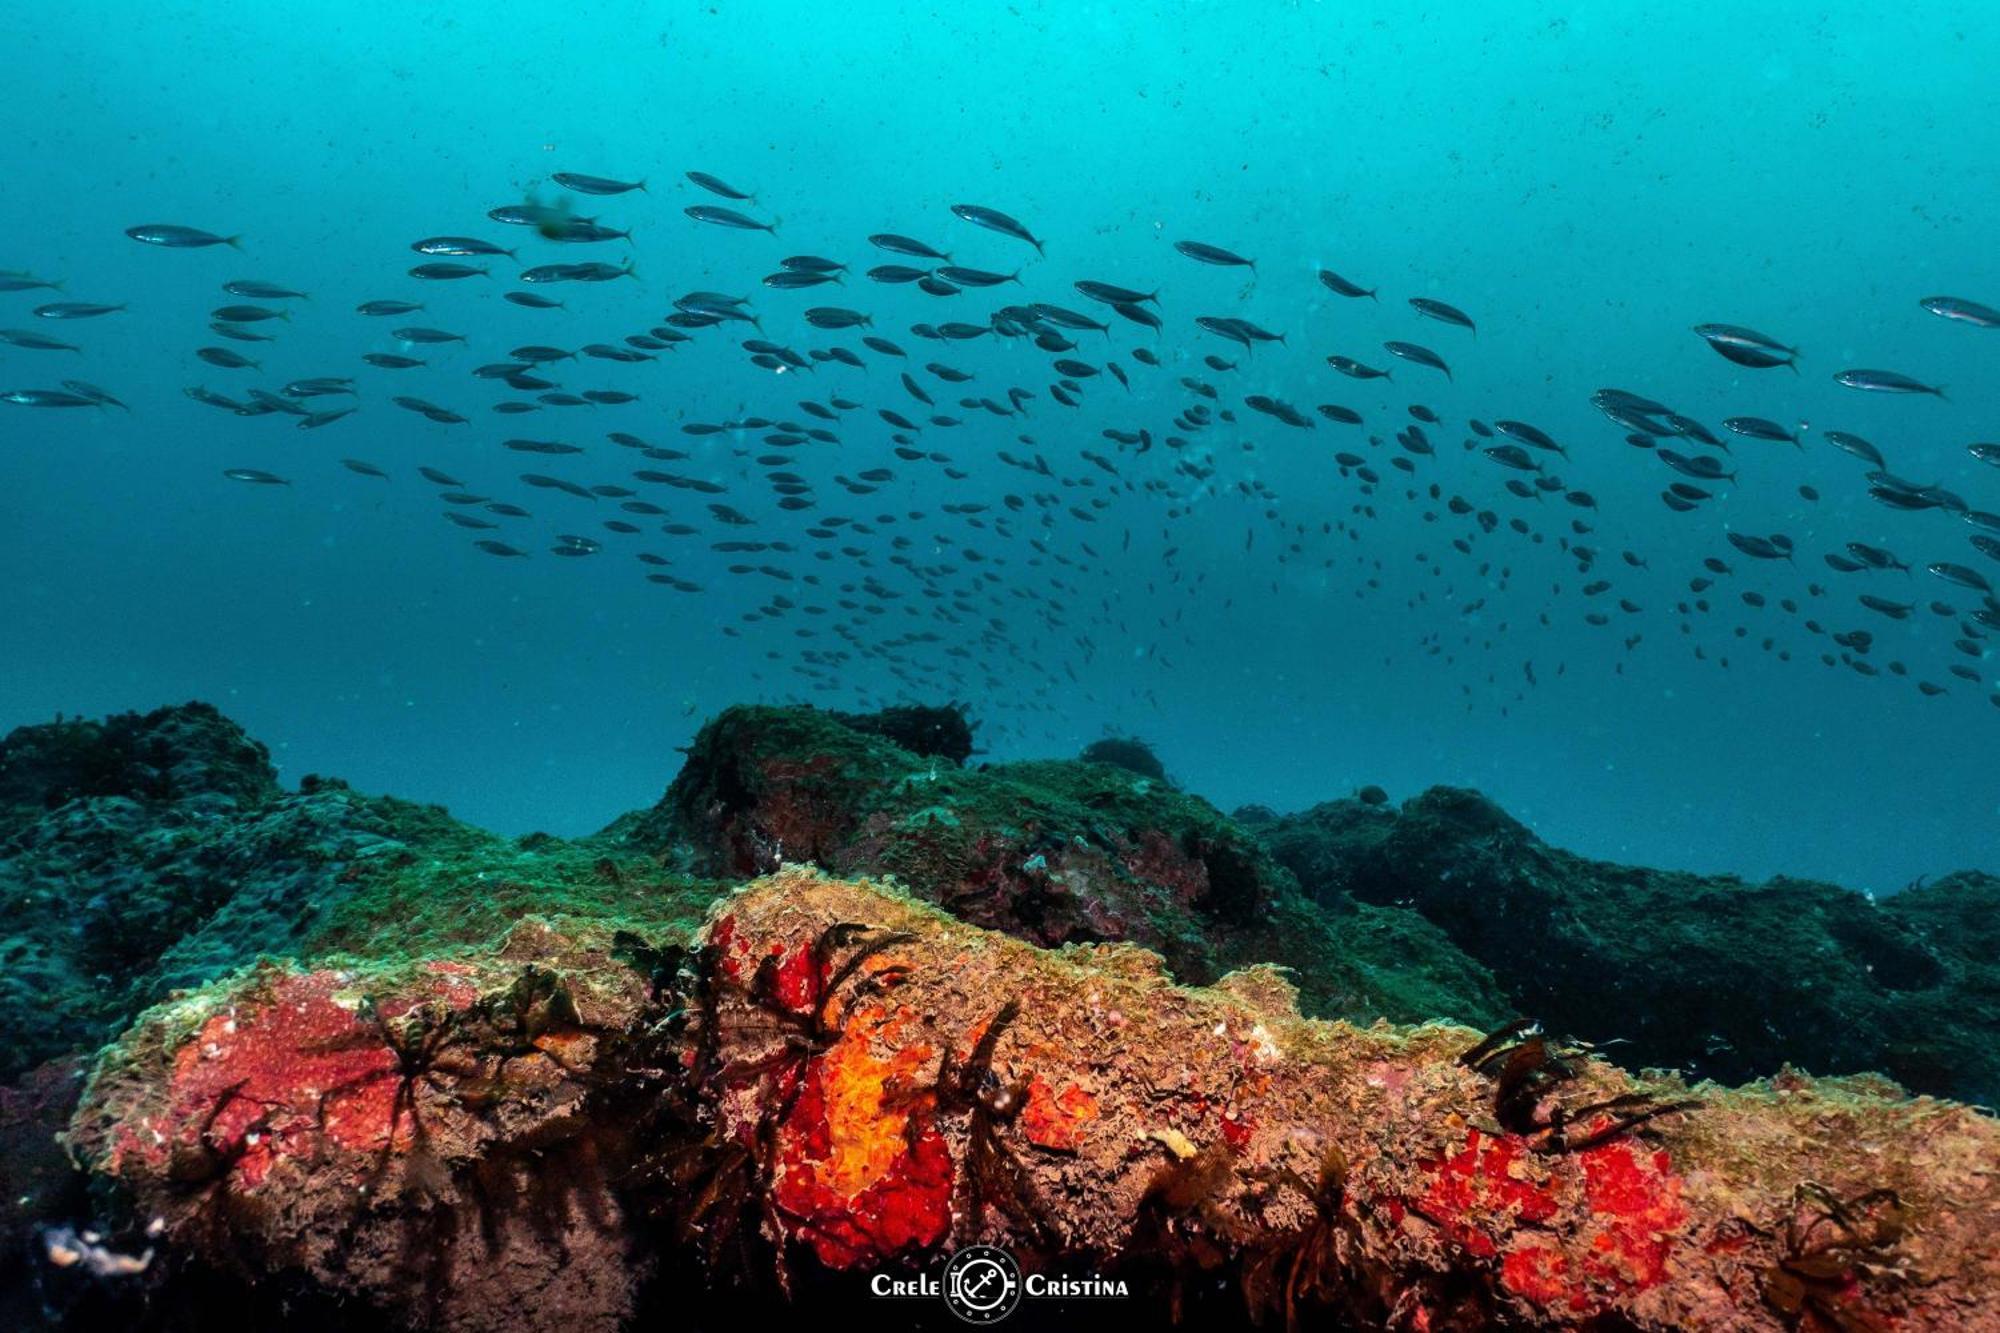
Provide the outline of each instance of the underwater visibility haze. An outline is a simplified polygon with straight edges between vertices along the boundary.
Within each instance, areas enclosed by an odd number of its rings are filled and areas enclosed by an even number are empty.
[[[1789,1134],[1752,1094],[1636,1084],[1612,1063],[1742,1083],[1792,1064],[1973,1102],[1994,1098],[1991,879],[2000,866],[2000,246],[2000,8],[1979,4],[1355,3],[599,3],[492,6],[180,2],[11,8],[0,271],[0,697],[12,896],[24,911],[18,997],[77,993],[0,1068],[11,1079],[121,1038],[75,1115],[74,1150],[164,1217],[161,1232],[63,1232],[43,1248],[108,1290],[37,1286],[33,1307],[72,1324],[132,1309],[116,1283],[167,1281],[135,1256],[234,1226],[283,1280],[425,1326],[495,1328],[554,1288],[606,1329],[658,1307],[657,1268],[570,1237],[558,1278],[429,1273],[421,1300],[220,1208],[196,1224],[190,1180],[255,1191],[308,1171],[293,1074],[312,1063],[315,1129],[385,1201],[447,1200],[477,1158],[488,1207],[523,1135],[554,1144],[576,1123],[701,1124],[706,1157],[590,1137],[562,1169],[639,1218],[638,1180],[698,1204],[668,1223],[714,1293],[755,1234],[781,1287],[908,1260],[948,1235],[1103,1263],[1143,1251],[1155,1297],[1226,1252],[1247,1311],[1283,1322],[1316,1301],[1383,1328],[1421,1305],[1449,1325],[1801,1328],[2000,1327],[1941,1303],[1978,1272],[1976,1214],[1922,1211],[1963,1182],[1893,1165],[1909,1140],[1991,1147],[1990,1122],[1949,1102],[1842,1101],[1885,1176],[1768,1169],[1741,1279],[1698,1290],[1648,1236],[1697,1235],[1712,1201],[1630,1146],[1653,1134]],[[1056,1052],[1082,982],[1036,955],[986,957],[979,984],[1038,997],[985,1015],[933,995],[925,1046],[890,1011],[975,926],[1047,945],[1132,940],[1192,984],[1262,961],[1295,970],[1186,1004],[1300,1004],[1307,1018],[1455,1020],[1493,1035],[1473,1050],[1346,1052],[1432,1111],[1451,1079],[1499,1082],[1467,1144],[1331,1154],[1276,1126],[1333,1124],[1296,1049],[1271,1040],[1260,1109],[1153,1125],[1110,1074],[1006,1064],[1029,1030]],[[316,1035],[286,1056],[235,1053],[197,1001],[259,955],[301,968],[230,1005],[276,1004]],[[833,1103],[840,1060],[867,1061],[884,1128],[847,1159],[785,1158],[801,1104]],[[1368,1229],[1384,1202],[1499,1274],[1466,1306]],[[891,875],[932,908],[808,878],[699,927],[714,890],[809,860],[835,876]],[[705,1021],[683,1062],[729,1096],[613,1093],[691,1013]],[[329,980],[313,960],[394,956],[466,990]],[[1509,1134],[1590,1184],[1515,1197]],[[1119,1075],[1208,1104],[1250,1066]],[[200,1030],[219,1071],[146,1074],[146,1054]],[[1490,1233],[1490,1210],[1541,1220],[1575,1255]],[[343,1139],[326,1103],[352,1095],[387,1122]],[[1150,1184],[1108,1147],[1111,1125],[1166,1163]],[[902,1044],[843,1055],[854,1012]],[[1176,1048],[1166,999],[1129,1038]],[[1057,763],[1089,747],[1143,779]],[[566,943],[497,943],[529,916]],[[387,941],[435,908],[466,924]],[[1608,1193],[1652,1210],[1604,1221]]]

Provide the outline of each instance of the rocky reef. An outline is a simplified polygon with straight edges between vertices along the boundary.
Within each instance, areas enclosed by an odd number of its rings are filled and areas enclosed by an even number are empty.
[[[1356,798],[1257,824],[1258,837],[1315,901],[1332,906],[1358,902],[1415,912],[1488,969],[1514,1011],[1533,1015],[1553,1029],[1622,1043],[1615,1056],[1632,1067],[1660,1066],[1730,1083],[1764,1075],[1787,1064],[1821,1073],[1880,1072],[1915,1090],[1992,1105],[2000,1098],[2000,877],[1963,871],[1877,902],[1838,886],[1781,877],[1763,885],[1593,861],[1550,847],[1475,791],[1435,787],[1397,808]]]
[[[218,1310],[245,1326],[607,1330],[779,1317],[786,1303],[834,1318],[937,1320],[943,1311],[875,1300],[868,1276],[921,1274],[959,1246],[1004,1244],[1032,1274],[1094,1273],[1127,1284],[1118,1322],[1421,1329],[1987,1329],[2000,1302],[2000,1124],[1964,1102],[1992,1097],[2000,979],[1996,880],[1966,873],[1878,904],[1836,887],[1783,880],[1761,886],[1595,863],[1549,847],[1475,793],[1436,789],[1396,808],[1377,798],[1233,820],[1146,770],[1089,760],[970,765],[972,729],[954,708],[855,718],[800,708],[733,708],[704,727],[661,801],[586,839],[497,838],[428,808],[312,778],[283,791],[262,748],[209,707],[20,729],[0,743],[0,882],[10,903],[4,981],[19,1020],[0,1056],[0,1313],[12,1326],[213,1328]],[[1023,1309],[1051,1326],[1105,1316],[1083,1296]]]

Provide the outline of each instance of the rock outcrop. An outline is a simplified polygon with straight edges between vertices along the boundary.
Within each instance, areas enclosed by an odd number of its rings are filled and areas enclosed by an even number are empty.
[[[496,837],[427,808],[316,778],[282,790],[261,747],[209,707],[18,730],[0,744],[0,886],[9,902],[0,989],[21,1016],[0,1052],[0,1319],[169,1331],[226,1325],[592,1332],[786,1317],[880,1322],[866,1277],[923,1273],[959,1245],[1004,1243],[1038,1274],[1099,1273],[1129,1286],[1119,1321],[1456,1329],[1991,1329],[2000,1300],[2000,1126],[1975,1109],[1904,1089],[1989,1097],[2000,1008],[1997,881],[1966,873],[1879,904],[1825,884],[1740,882],[1605,865],[1550,848],[1477,794],[1439,789],[1395,809],[1375,796],[1240,822],[1132,767],[1075,760],[971,766],[971,728],[954,708],[855,719],[803,708],[734,708],[705,726],[663,800],[590,838]],[[1103,1318],[1102,1306],[1049,1300],[1045,1323]]]

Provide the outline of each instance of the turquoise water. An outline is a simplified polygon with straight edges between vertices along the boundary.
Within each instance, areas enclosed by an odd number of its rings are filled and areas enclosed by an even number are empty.
[[[2000,473],[1965,450],[2000,433],[1999,332],[1933,318],[1917,302],[1937,293],[2000,304],[1994,99],[2000,18],[1985,5],[1768,7],[1720,16],[1683,5],[572,5],[498,9],[218,4],[15,8],[1,171],[12,205],[0,267],[64,280],[67,291],[0,294],[0,324],[80,344],[80,354],[0,346],[0,388],[100,384],[131,412],[0,407],[1,718],[12,723],[206,697],[272,744],[287,777],[330,772],[507,830],[584,831],[654,797],[704,716],[752,697],[859,707],[901,698],[968,702],[992,758],[1069,753],[1112,728],[1150,739],[1182,782],[1219,802],[1296,807],[1378,781],[1399,798],[1438,781],[1481,787],[1554,841],[1597,855],[1706,870],[1814,875],[1877,890],[1994,856],[1995,631],[1967,621],[1980,598],[1922,569],[1949,560],[2000,577],[1956,515],[1887,509],[1825,429],[1874,440],[1895,475],[2000,511]],[[469,374],[525,342],[570,349],[644,332],[692,289],[747,295],[774,343],[858,349],[867,366],[772,376],[718,328],[649,363],[557,362],[552,380],[639,394],[638,403],[494,416],[508,389]],[[1754,414],[1802,431],[1802,446],[1728,437],[1739,480],[1687,514],[1659,501],[1673,475],[1588,403],[1606,385],[1654,397],[1707,424]],[[635,278],[543,288],[564,310],[510,306],[512,261],[463,283],[412,280],[410,242],[444,232],[520,245],[523,262],[634,261]],[[1018,338],[934,344],[907,329],[1047,301],[1109,321],[1068,355],[1129,374],[1083,380],[1075,410],[1051,399],[1052,357]],[[577,202],[633,240],[565,247],[485,219],[490,207],[558,196],[556,170],[647,180],[646,191]],[[1508,496],[1509,472],[1463,445],[1469,419],[1533,422],[1569,448],[1549,468],[1599,508]],[[1022,282],[942,299],[866,280],[876,232],[904,233]],[[359,411],[314,432],[193,402],[189,385],[237,395],[319,374],[356,377]],[[817,507],[777,508],[758,430],[690,437],[680,427],[754,416],[830,427],[840,441],[783,447]],[[206,326],[238,277],[304,289],[271,344],[222,343]],[[1802,348],[1798,374],[1730,365],[1689,332],[1704,320],[1749,325]],[[776,236],[697,224],[692,169],[750,190]],[[487,532],[452,526],[420,465],[534,513]],[[523,472],[633,486],[669,512],[618,535],[615,505],[524,486]],[[900,461],[878,406],[923,419],[896,376],[909,368],[960,426],[925,426],[916,446],[952,462]],[[467,334],[411,371],[364,366],[407,321]],[[1078,278],[1159,291],[1159,337],[1075,293]],[[911,354],[900,363],[801,318],[812,305],[852,307]],[[1822,662],[1807,621],[1873,632],[1874,678]],[[847,263],[845,285],[781,293],[759,280],[802,252]],[[122,234],[153,221],[242,235],[242,249],[158,249]],[[1850,366],[1900,369],[1950,397],[1856,394],[1831,376]],[[1915,572],[1834,573],[1821,558],[1855,540],[1893,549]],[[1288,337],[1250,354],[1195,327],[1196,315],[1240,316]],[[1413,403],[1441,417],[1412,476],[1388,466]],[[1045,242],[1046,254],[952,216],[961,201],[1005,210]],[[1211,383],[1236,420],[1183,431],[1184,375]],[[46,299],[130,303],[126,312],[72,323],[32,317]],[[1797,563],[1748,559],[1726,532],[1790,536]],[[1406,297],[1443,299],[1474,316],[1478,336],[1413,314]],[[1255,276],[1174,253],[1189,238],[1257,259]],[[1677,610],[1707,556],[1726,560],[1705,612]],[[1018,419],[956,405],[1018,386],[1036,394]],[[1385,355],[1388,338],[1437,348],[1453,380]],[[726,486],[714,496],[631,481],[647,465]],[[1297,430],[1243,406],[1253,393],[1294,403],[1317,423]],[[1335,298],[1314,279],[1323,266],[1380,290],[1380,301]],[[615,430],[694,457],[654,465],[605,440]],[[1328,353],[1396,366],[1393,381],[1344,380]],[[510,436],[577,443],[586,452],[549,459],[505,451]],[[193,356],[216,344],[264,361],[262,371],[220,371]],[[638,551],[661,553],[699,593],[647,581]],[[470,418],[439,425],[391,404],[412,393]],[[584,560],[550,554],[557,533],[592,534],[605,549]],[[380,297],[424,301],[409,321],[354,313]],[[1332,456],[1360,453],[1383,479],[1370,495]],[[826,424],[796,406],[838,395],[861,406]],[[1453,494],[1499,516],[1491,535],[1444,506]],[[833,480],[882,466],[895,475],[864,497]],[[1857,604],[1861,592],[1917,606],[1900,622]],[[827,540],[807,531],[829,515],[875,528]],[[1122,451],[1102,430],[1188,439]],[[745,556],[708,549],[741,538],[796,547]],[[1558,548],[1564,537],[1602,553],[1588,574]],[[1049,460],[1048,477],[1003,465],[999,451]],[[283,475],[289,487],[232,482],[232,467]],[[977,377],[952,386],[920,369],[934,359]],[[530,558],[497,560],[471,543],[503,538]],[[1363,413],[1361,428],[1317,417],[1329,401]],[[710,501],[739,508],[754,526],[717,525]],[[895,599],[839,589],[873,573]],[[746,623],[777,592],[795,606]]]

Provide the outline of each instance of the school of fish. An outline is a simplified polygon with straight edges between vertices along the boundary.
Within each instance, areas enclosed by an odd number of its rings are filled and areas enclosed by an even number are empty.
[[[1326,369],[1292,401],[1231,387],[1263,347],[1325,341],[1311,329],[1270,330],[1229,311],[1168,308],[1169,277],[1148,292],[1061,271],[1059,245],[997,207],[964,202],[906,234],[882,232],[792,253],[756,196],[709,172],[687,171],[686,237],[734,231],[748,272],[733,291],[684,291],[653,317],[630,318],[631,300],[605,291],[640,271],[632,234],[593,215],[646,182],[567,171],[552,176],[553,199],[497,205],[473,231],[416,238],[377,296],[338,314],[370,348],[327,373],[261,386],[261,345],[275,342],[312,284],[189,273],[188,302],[207,330],[192,356],[226,379],[187,386],[187,396],[223,415],[357,437],[355,415],[404,413],[475,437],[483,461],[442,466],[407,455],[431,436],[372,429],[370,442],[398,441],[397,454],[310,456],[311,478],[246,465],[226,468],[221,480],[253,487],[304,485],[422,483],[482,556],[625,559],[667,593],[722,595],[722,634],[789,633],[788,668],[818,690],[837,690],[858,658],[883,666],[914,698],[977,698],[1003,688],[991,662],[1004,657],[1044,678],[1043,699],[1098,651],[1096,626],[1119,619],[1116,561],[1146,560],[1151,577],[1204,597],[1208,572],[1179,565],[1181,525],[1223,521],[1197,504],[1229,494],[1244,503],[1246,552],[1263,536],[1279,562],[1322,560],[1381,520],[1435,524],[1445,535],[1427,561],[1454,562],[1446,600],[1468,624],[1516,580],[1507,541],[1552,542],[1579,577],[1536,598],[1540,624],[1571,614],[1634,649],[1669,609],[1695,656],[1727,668],[1729,640],[1843,671],[2000,704],[1989,662],[2000,623],[2000,505],[1899,475],[1884,451],[1857,435],[1741,415],[1707,423],[1687,405],[1612,386],[1589,394],[1603,430],[1564,439],[1532,422],[1452,412],[1453,364],[1480,352],[1475,315],[1431,296],[1383,300],[1377,288],[1320,267],[1324,300],[1378,302],[1389,336],[1370,346],[1311,347]],[[1733,451],[1811,447],[1850,455],[1856,489],[1910,519],[1908,552],[1854,539],[1803,550],[1786,532],[1742,532],[1704,514],[1739,479]],[[84,349],[73,330],[131,315],[123,302],[70,300],[57,279],[6,269],[0,283],[5,403],[28,409],[130,410],[115,391],[63,375],[29,381],[27,365]],[[1618,538],[1618,518],[1560,475],[1577,451],[1630,450],[1629,466],[1657,472],[1660,503],[1705,529],[1712,553],[1668,574]],[[698,339],[726,341],[767,377],[769,398],[713,420],[649,401],[646,369]],[[1232,456],[1296,437],[1350,493],[1341,517],[1297,514]],[[433,326],[422,291],[469,281],[503,283],[523,333]],[[1751,372],[1805,374],[1798,346],[1755,328],[1713,321],[1690,331],[1720,358]],[[1839,366],[1813,370],[1852,393],[1944,397],[1945,389],[1899,369]],[[537,310],[605,309],[603,341],[554,347],[531,335]],[[174,222],[129,227],[131,242],[171,250],[244,249],[246,239]],[[1133,554],[1134,530],[1100,527],[1117,496],[1154,506],[1163,525],[1158,545]],[[965,498],[928,509],[898,507],[894,486],[907,473],[934,469]],[[1972,331],[2000,329],[2000,310],[1957,296],[1926,296],[1919,310]],[[1175,261],[1259,274],[1254,260],[1209,239],[1174,242]],[[1881,621],[1930,622],[1922,656],[1876,653]],[[906,287],[948,314],[889,331],[871,307],[907,305]],[[725,558],[729,590],[688,576],[690,542]],[[1745,565],[1783,571],[1786,592],[1742,585]],[[1442,485],[1438,454],[1456,449],[1478,464]],[[1971,457],[2000,469],[2000,442],[1972,442]],[[1164,620],[1147,651],[1164,663],[1173,623]],[[989,268],[953,258],[975,241]],[[1425,651],[1446,653],[1445,631],[1428,631]],[[1381,587],[1364,561],[1358,592]],[[1383,391],[1419,401],[1380,407]]]

